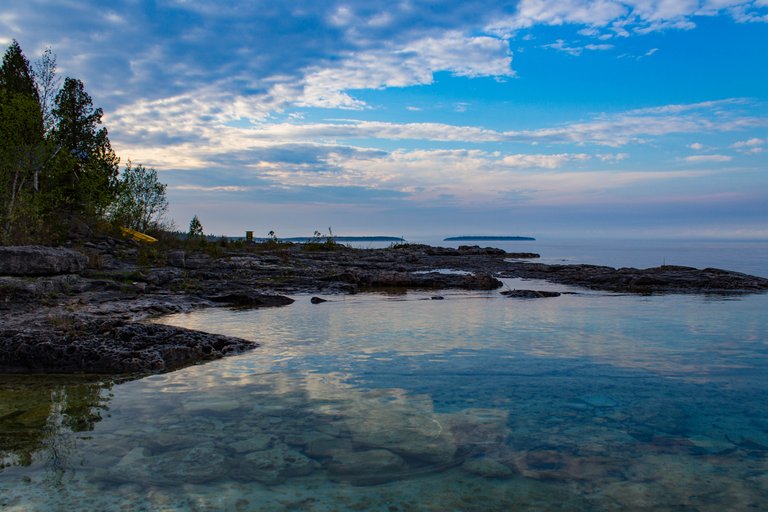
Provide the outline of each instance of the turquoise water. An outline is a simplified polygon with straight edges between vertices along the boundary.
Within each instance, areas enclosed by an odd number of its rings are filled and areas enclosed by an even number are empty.
[[[442,292],[443,300],[429,300],[429,294],[339,296],[315,306],[303,295],[289,307],[248,311],[218,309],[168,317],[163,322],[254,339],[263,345],[249,354],[120,384],[3,378],[0,382],[0,453],[8,466],[0,472],[0,510],[374,510],[378,511],[639,510],[761,510],[768,505],[768,294],[733,297],[679,295],[642,297],[597,293],[538,282],[507,281],[510,287],[579,292],[548,299],[510,299],[493,292]]]

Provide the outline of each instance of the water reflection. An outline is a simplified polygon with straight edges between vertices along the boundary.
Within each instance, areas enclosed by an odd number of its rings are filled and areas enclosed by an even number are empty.
[[[745,301],[707,310],[708,303],[684,298],[633,298],[605,304],[601,296],[578,296],[556,301],[513,301],[469,294],[446,294],[445,301],[393,300],[374,295],[315,306],[304,300],[289,308],[246,312],[204,311],[167,320],[189,327],[205,326],[261,341],[262,347],[244,355],[126,383],[110,388],[98,383],[48,387],[45,394],[30,386],[31,394],[0,417],[23,416],[37,402],[42,420],[28,426],[40,436],[25,466],[19,461],[0,474],[0,507],[10,510],[73,508],[112,510],[131,502],[136,510],[553,510],[758,509],[768,501],[768,443],[765,323],[753,317],[766,303]]]
[[[0,375],[0,471],[11,466],[27,466],[37,463],[49,469],[52,476],[60,475],[71,463],[70,459],[75,450],[75,434],[93,430],[106,410],[112,383],[108,381],[68,377]]]

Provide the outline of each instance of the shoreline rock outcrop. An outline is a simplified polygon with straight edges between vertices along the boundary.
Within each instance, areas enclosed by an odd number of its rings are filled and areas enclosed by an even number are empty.
[[[0,275],[21,276],[45,276],[64,274],[75,274],[85,270],[88,262],[87,256],[71,249],[60,247],[30,246],[0,246]]]
[[[0,329],[0,371],[11,372],[92,373],[99,374],[144,374],[165,372],[200,362],[240,353],[255,348],[258,344],[241,339],[159,324],[115,321],[84,321],[75,317],[62,317],[52,320],[59,325],[40,326],[32,329],[18,330]]]
[[[356,249],[340,246],[334,250],[314,251],[297,244],[244,246],[233,249],[211,246],[208,250],[154,249],[152,263],[139,259],[140,247],[128,241],[109,238],[84,242],[81,253],[72,249],[41,247],[0,247],[0,372],[25,371],[147,374],[161,372],[255,348],[257,344],[244,340],[142,322],[159,315],[207,307],[280,307],[294,302],[287,294],[350,294],[374,290],[445,289],[496,290],[504,284],[498,278],[542,279],[550,282],[613,292],[641,294],[674,293],[734,294],[768,292],[768,279],[719,269],[666,266],[648,269],[615,268],[591,265],[548,265],[528,261],[537,254],[507,253],[498,249],[464,245],[458,249],[404,244],[385,249]],[[554,297],[559,293],[530,290],[500,292],[518,298]]]

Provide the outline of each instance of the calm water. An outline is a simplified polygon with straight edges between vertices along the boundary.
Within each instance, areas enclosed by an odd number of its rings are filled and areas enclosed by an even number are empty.
[[[381,510],[485,511],[532,510],[764,510],[768,504],[768,294],[733,297],[675,295],[643,297],[603,294],[532,281],[507,281],[510,287],[580,292],[550,299],[517,300],[486,292],[443,292],[444,300],[428,300],[429,294],[339,296],[315,306],[303,295],[290,307],[249,311],[211,310],[164,318],[167,323],[244,337],[262,342],[261,348],[244,355],[126,383],[8,376],[0,379],[0,492],[0,510]]]
[[[539,262],[551,264],[564,263],[583,263],[621,267],[649,268],[665,264],[689,266],[699,268],[714,267],[768,277],[768,240],[619,240],[597,239],[553,239],[543,238],[532,241],[491,242],[485,241],[447,242],[440,237],[426,238],[414,237],[407,240],[413,243],[424,243],[435,246],[454,247],[461,245],[474,245],[500,247],[510,252],[535,252],[541,255]],[[358,243],[353,245],[363,248],[378,248],[392,245],[385,243]]]

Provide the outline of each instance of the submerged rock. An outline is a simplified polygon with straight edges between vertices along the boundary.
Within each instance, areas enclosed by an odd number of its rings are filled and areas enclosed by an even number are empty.
[[[370,485],[384,483],[402,478],[405,474],[406,464],[401,457],[390,451],[381,449],[359,451],[342,451],[333,453],[331,462],[327,465],[331,475],[358,485]]]
[[[269,485],[279,484],[290,477],[310,475],[319,466],[317,462],[296,451],[292,450],[284,445],[279,445],[269,449],[251,452],[242,457],[238,466],[233,469],[233,476],[239,479],[247,481],[257,481]]]
[[[470,473],[487,478],[503,478],[511,476],[514,472],[507,466],[498,461],[495,460],[488,457],[468,458],[462,465],[462,469]]]
[[[445,464],[453,461],[457,446],[448,425],[444,425],[441,417],[428,410],[421,410],[413,404],[393,405],[360,401],[354,416],[347,421],[347,426],[351,434],[353,442],[357,445],[388,450],[403,456],[434,464]]]
[[[147,485],[158,485],[199,484],[219,479],[227,473],[229,461],[222,452],[212,443],[205,443],[188,449],[168,452],[155,455],[148,455],[146,450],[141,447],[135,448],[129,452],[112,468],[102,475],[103,479],[127,483],[137,483]]]

